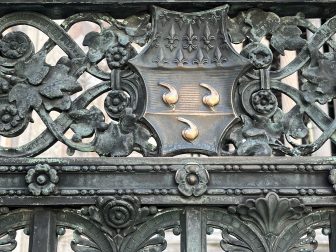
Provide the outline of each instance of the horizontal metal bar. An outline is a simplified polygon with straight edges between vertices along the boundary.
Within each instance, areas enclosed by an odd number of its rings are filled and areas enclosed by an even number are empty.
[[[251,157],[247,156],[233,157],[194,157],[183,156],[179,157],[114,157],[84,158],[74,158],[70,157],[62,158],[0,158],[0,167],[10,165],[14,166],[19,165],[34,165],[42,163],[47,163],[51,165],[79,165],[77,166],[104,165],[143,165],[178,164],[182,164],[190,162],[194,162],[205,165],[209,164],[214,165],[218,164],[227,165],[233,164],[250,165],[270,164],[279,165],[299,165],[304,164],[309,165],[336,165],[336,157],[313,157],[309,156],[303,157],[263,157],[259,156]]]
[[[259,8],[277,13],[279,15],[294,15],[299,12],[303,13],[310,18],[327,18],[336,15],[336,1],[332,0],[324,0],[320,1],[312,0],[281,0],[275,1],[267,0],[261,1],[249,0],[245,1],[237,0],[210,0],[206,1],[200,0],[181,0],[176,1],[166,0],[157,1],[153,0],[147,0],[143,1],[137,0],[73,0],[69,1],[65,0],[13,0],[1,0],[0,3],[1,4],[0,15],[17,11],[33,11],[42,13],[52,18],[57,19],[64,18],[79,12],[107,12],[116,18],[123,18],[144,11],[149,11],[151,5],[155,5],[186,12],[199,11],[212,8],[220,5],[227,4],[231,5],[229,15],[235,15],[240,11],[252,8]]]
[[[227,206],[245,203],[247,199],[263,197],[267,194],[259,195],[254,196],[250,195],[245,196],[241,195],[226,196],[220,195],[212,195],[205,197],[192,197],[188,198],[179,196],[168,196],[162,197],[162,195],[136,196],[141,200],[142,205],[153,205],[162,207],[175,206],[200,205],[215,206]],[[98,197],[96,196],[74,196],[62,197],[58,196],[38,197],[23,197],[13,196],[11,197],[0,197],[0,206],[15,207],[27,207],[29,208],[37,206],[53,206],[57,207],[62,206],[62,207],[67,206],[75,208],[87,205],[91,205],[95,204]],[[299,198],[304,205],[315,207],[336,207],[336,196],[325,196],[313,197],[308,195],[304,196],[294,196],[294,198]],[[284,197],[289,197],[280,195]]]
[[[84,205],[92,203],[98,196],[117,195],[133,195],[138,197],[146,204],[174,205],[179,204],[233,204],[241,202],[243,199],[265,195],[269,192],[275,192],[281,196],[305,198],[307,203],[316,205],[331,204],[336,205],[334,186],[329,180],[330,170],[334,168],[336,162],[336,158],[314,158],[310,157],[296,158],[275,157],[266,159],[262,157],[224,157],[192,158],[75,158],[53,159],[31,158],[7,159],[0,159],[0,205],[23,205],[27,204],[40,205]],[[198,164],[210,174],[206,192],[197,197],[185,197],[178,187],[178,183],[175,178],[177,172],[184,169],[188,164]],[[28,171],[35,170],[38,165],[47,165],[57,173],[58,179],[55,183],[55,187],[48,196],[42,197],[38,195],[34,197],[28,186],[27,177]]]

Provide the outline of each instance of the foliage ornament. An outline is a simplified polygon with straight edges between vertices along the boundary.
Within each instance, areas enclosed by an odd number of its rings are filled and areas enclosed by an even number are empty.
[[[70,16],[60,25],[40,14],[26,12],[24,19],[8,21],[11,14],[3,16],[3,33],[9,25],[29,24],[46,33],[50,38],[39,51],[35,51],[34,45],[25,32],[8,32],[0,38],[0,135],[6,137],[17,137],[33,122],[31,114],[35,111],[47,129],[26,145],[10,148],[0,146],[0,157],[29,157],[38,155],[59,141],[68,146],[70,156],[76,151],[95,152],[101,156],[127,156],[135,150],[145,156],[165,156],[193,152],[211,156],[228,155],[282,155],[301,156],[310,154],[318,149],[329,139],[335,142],[336,121],[326,115],[315,103],[323,104],[335,98],[334,68],[336,43],[330,39],[336,29],[335,16],[324,23],[321,28],[317,28],[301,14],[282,17],[275,13],[259,9],[248,9],[229,17],[229,4],[210,10],[186,13],[154,7],[153,12],[118,20],[107,14],[91,13]],[[87,47],[85,52],[69,35],[68,31],[72,25],[82,21],[89,21],[100,25],[100,31],[86,33],[82,44]],[[311,119],[324,133],[310,144],[297,144],[296,139],[306,140],[308,132],[307,123]],[[273,63],[286,50],[296,50],[298,56],[288,65],[280,67]],[[185,124],[177,118],[185,118],[200,131],[193,142],[182,134]],[[159,83],[167,83],[176,90],[174,106],[167,106],[162,98],[167,90]],[[54,65],[48,64],[46,59],[55,46],[59,46],[67,54]],[[277,100],[280,95],[286,95],[296,104],[288,113],[282,111]],[[84,91],[79,80],[86,73],[102,81]],[[298,90],[281,81],[297,71],[303,84]],[[220,94],[213,107],[201,99],[208,94],[201,83],[213,87],[212,93]],[[90,106],[97,99],[107,94],[103,107]],[[231,43],[241,43],[245,44],[240,54],[235,51]],[[310,40],[303,38],[301,29],[314,33]],[[321,53],[318,49],[327,44],[332,49],[327,53]],[[270,45],[262,44],[263,37],[269,39]],[[74,134],[69,137],[65,134],[70,127]],[[50,115],[55,110],[59,116],[56,120]],[[100,65],[104,59],[109,68]]]
[[[298,199],[294,198],[289,199],[287,198],[281,198],[275,193],[270,193],[264,198],[259,198],[255,200],[253,199],[247,200],[245,204],[238,205],[237,207],[230,207],[228,212],[236,214],[243,220],[247,222],[259,231],[267,242],[268,247],[271,252],[280,234],[290,222],[294,222],[311,212],[311,208],[304,206]]]
[[[123,242],[126,237],[137,230],[137,226],[149,219],[150,217],[155,215],[158,211],[156,207],[152,206],[148,207],[141,207],[140,201],[137,197],[127,196],[123,196],[119,197],[99,197],[95,206],[86,207],[81,210],[81,213],[95,223],[101,230],[112,238],[119,251],[119,249]],[[162,241],[158,241],[159,243]]]

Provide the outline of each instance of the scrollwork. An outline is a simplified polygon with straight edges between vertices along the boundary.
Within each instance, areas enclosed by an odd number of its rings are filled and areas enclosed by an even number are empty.
[[[80,16],[76,15],[69,18],[62,24],[63,30],[50,20],[40,15],[32,14],[27,24],[31,24],[44,31],[41,22],[48,23],[48,27],[54,27],[59,35],[59,39],[53,36],[46,43],[39,52],[34,53],[34,47],[28,36],[21,32],[12,32],[3,37],[1,41],[1,65],[9,69],[10,77],[6,72],[1,73],[0,90],[4,97],[8,101],[8,105],[3,104],[0,109],[1,116],[0,129],[0,134],[7,137],[17,136],[25,130],[31,120],[31,114],[34,109],[46,125],[49,132],[45,132],[41,135],[46,141],[43,148],[37,144],[38,138],[21,148],[23,156],[28,154],[24,152],[37,153],[53,143],[55,139],[67,144],[69,148],[68,154],[73,154],[75,150],[86,151],[96,151],[102,155],[127,155],[135,149],[139,151],[145,150],[145,155],[154,150],[152,146],[147,149],[150,144],[144,142],[139,138],[148,136],[145,141],[153,136],[144,126],[136,124],[143,106],[138,102],[143,93],[138,83],[140,79],[127,67],[127,61],[136,54],[130,43],[142,45],[147,41],[150,27],[149,15],[127,18],[122,23],[103,15],[89,15]],[[95,66],[105,57],[111,69],[122,68],[122,73],[118,72],[118,79],[111,76],[111,83],[110,92],[105,103],[105,108],[109,115],[116,121],[109,125],[104,122],[104,117],[97,107],[88,109],[85,107],[99,95],[88,96],[82,95],[86,102],[76,106],[76,101],[72,101],[70,96],[82,90],[77,79],[86,71],[103,80],[109,79],[109,74]],[[85,20],[100,23],[99,19],[105,20],[110,24],[110,28],[102,28],[101,33],[93,32],[86,35],[83,44],[90,48],[86,56],[66,32],[74,23]],[[60,46],[69,55],[60,59],[54,67],[46,63],[46,56],[55,45],[60,43],[65,36],[68,43]],[[113,147],[108,147],[106,142],[102,143],[102,139],[111,134],[116,134],[114,138],[124,142],[127,138],[124,149],[113,154]],[[62,132],[70,127],[74,132],[72,139],[66,139]],[[48,112],[55,110],[61,113],[59,120],[52,120]],[[3,157],[12,152],[18,153],[19,148],[9,149],[2,148]],[[95,140],[89,144],[82,143],[82,139],[95,135]],[[7,17],[3,17],[1,23],[5,30]],[[62,118],[69,118],[61,124]],[[120,97],[111,97],[117,93]],[[12,14],[7,19],[15,18]],[[109,132],[104,136],[103,131]],[[118,99],[121,104],[116,104]],[[135,127],[130,125],[136,123]]]
[[[70,155],[77,151],[89,152],[94,151],[103,156],[127,156],[135,150],[146,156],[174,154],[187,151],[204,153],[208,155],[274,155],[283,154],[295,156],[309,154],[318,149],[328,139],[335,141],[333,134],[336,128],[336,122],[324,114],[314,103],[324,104],[334,99],[333,69],[335,64],[335,52],[321,53],[318,49],[327,43],[333,51],[336,47],[331,37],[335,30],[335,17],[331,18],[318,29],[301,14],[283,18],[274,13],[258,9],[246,10],[233,17],[227,17],[228,5],[212,10],[196,13],[183,13],[154,8],[152,23],[149,14],[134,16],[119,21],[106,14],[92,13],[72,15],[59,26],[45,16],[33,13],[9,14],[0,19],[1,32],[18,23],[33,26],[46,33],[50,38],[39,51],[35,52],[33,43],[25,33],[12,30],[0,39],[0,99],[0,134],[5,137],[15,137],[23,133],[32,121],[32,114],[35,110],[48,129],[28,144],[14,148],[0,147],[0,156],[36,156],[58,141],[68,145]],[[173,109],[162,113],[183,113],[195,114],[201,108],[202,115],[217,116],[221,113],[230,113],[220,130],[213,131],[213,135],[205,137],[202,129],[210,126],[203,124],[196,126],[199,130],[198,141],[184,141],[182,145],[172,146],[162,140],[162,133],[147,116],[148,109],[161,101],[163,94],[155,82],[155,92],[151,93],[151,86],[148,82],[154,68],[158,69],[155,75],[169,75],[169,82],[176,74],[182,82],[194,83],[193,74],[185,75],[190,69],[201,76],[212,76],[209,81],[205,79],[195,84],[206,83],[217,90],[222,98],[211,103],[187,98],[184,92],[188,92],[183,83],[173,83],[180,100],[169,103]],[[86,54],[67,33],[72,26],[80,21],[90,21],[99,25],[101,31],[85,34],[83,43],[88,49]],[[310,144],[299,144],[292,139],[305,139],[307,135],[307,118],[316,123],[323,132],[322,136]],[[77,99],[72,98],[83,90],[78,80],[85,72],[103,81],[88,91],[83,91]],[[292,62],[280,69],[271,64],[275,58],[287,50],[297,50],[297,56]],[[46,57],[57,44],[67,54],[53,66],[46,62]],[[297,104],[287,114],[280,110],[278,99],[279,93],[286,95]],[[292,88],[280,80],[298,71],[303,85],[298,89]],[[224,87],[216,84],[229,81],[217,80],[220,72],[231,75],[233,82]],[[90,103],[107,92],[103,108],[89,107]],[[231,43],[241,43],[245,45],[239,57],[232,47]],[[310,31],[314,34],[309,41],[302,36],[302,28]],[[195,87],[194,97],[205,96],[204,90]],[[75,133],[69,139],[64,134],[70,127]],[[105,59],[109,69],[102,69],[98,63]],[[59,112],[60,116],[54,120],[50,115],[51,110]],[[145,46],[139,54],[135,51],[136,45]],[[232,142],[235,149],[227,153],[226,148]],[[103,109],[111,119],[111,123],[106,121]],[[269,40],[269,46],[261,42],[265,38]],[[154,138],[157,146],[148,143]],[[214,145],[203,150],[210,142]],[[207,75],[214,70],[219,73]],[[202,111],[206,105],[210,110]],[[82,140],[92,137],[91,141]],[[17,21],[17,15],[23,20]]]
[[[241,54],[250,60],[254,67],[239,80],[238,91],[235,96],[241,99],[236,105],[243,127],[237,130],[233,125],[231,138],[236,147],[236,155],[271,155],[280,152],[290,155],[306,155],[318,149],[331,136],[334,131],[334,125],[322,126],[324,132],[322,136],[310,144],[297,144],[293,139],[305,139],[308,132],[306,124],[308,118],[315,122],[321,120],[321,116],[319,109],[312,109],[307,103],[314,106],[315,101],[324,104],[334,98],[332,88],[330,70],[333,66],[333,52],[322,54],[317,50],[325,43],[334,48],[334,41],[330,39],[331,29],[334,24],[333,17],[319,29],[315,27],[300,14],[292,17],[280,17],[274,13],[253,9],[241,13],[228,21],[228,27],[229,33],[233,43],[246,41],[247,45],[243,49]],[[298,56],[289,64],[280,69],[270,69],[274,56],[269,48],[259,43],[265,37],[269,39],[271,48],[275,49],[274,54],[278,53],[283,54],[285,50],[298,50]],[[278,106],[276,92],[287,95],[296,102],[296,106],[287,113],[283,113]],[[300,89],[294,89],[288,85],[280,82],[279,80],[297,71],[301,73],[300,77],[303,83]],[[302,36],[301,28],[315,33],[312,40],[306,41]],[[281,139],[283,137],[291,144],[292,148],[285,145]],[[325,29],[330,32],[325,34],[319,32]],[[310,110],[315,110],[312,114]]]

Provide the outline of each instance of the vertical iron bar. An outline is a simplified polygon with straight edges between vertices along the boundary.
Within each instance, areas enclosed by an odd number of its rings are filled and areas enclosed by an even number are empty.
[[[32,221],[30,229],[29,252],[57,252],[57,242],[56,223],[55,216],[53,212],[47,209],[35,209],[34,212]]]
[[[181,226],[182,230],[181,235],[181,252],[206,252],[206,223],[202,208],[196,207],[186,207],[182,215],[181,220]]]
[[[334,212],[330,214],[330,221],[331,233],[329,235],[329,248],[330,252],[336,252],[336,213]]]

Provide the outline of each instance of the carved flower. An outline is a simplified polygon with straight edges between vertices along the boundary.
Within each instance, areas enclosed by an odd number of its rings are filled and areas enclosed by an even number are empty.
[[[110,228],[120,229],[124,229],[130,227],[139,222],[145,217],[155,214],[157,211],[157,207],[146,207],[140,208],[140,201],[137,197],[125,196],[120,197],[103,197],[98,198],[97,202],[97,206],[92,206],[88,208],[87,214],[93,219],[104,227],[108,227],[108,230],[114,231]]]
[[[125,19],[121,22],[113,21],[115,23],[110,27],[102,30],[100,33],[96,32],[91,32],[86,35],[83,42],[83,46],[88,46],[89,48],[87,55],[90,62],[95,63],[101,60],[110,48],[114,48],[118,45],[126,46],[132,42],[139,44],[141,46],[145,44],[147,40],[150,29],[150,15],[146,14],[139,16],[132,16]]]
[[[128,94],[124,91],[118,90],[114,90],[110,92],[109,92],[106,98],[104,103],[105,109],[108,114],[111,118],[118,118],[121,112],[122,113],[124,111],[129,104],[129,98]]]
[[[267,47],[264,45],[260,43],[251,43],[246,46],[241,53],[243,56],[249,58],[250,62],[254,65],[254,67],[258,69],[263,68],[267,68],[272,62],[273,58],[273,54],[271,50]]]
[[[130,57],[130,54],[126,48],[120,46],[116,46],[118,47],[109,48],[106,53],[106,57],[107,63],[110,69],[112,69],[124,66]]]
[[[19,131],[25,126],[25,122],[24,117],[19,116],[18,110],[14,105],[6,104],[8,105],[1,106],[0,109],[0,131],[1,135],[6,136],[12,136]]]
[[[274,111],[277,107],[277,101],[275,95],[269,90],[261,90],[256,92],[252,95],[252,97],[251,102],[254,109],[259,113],[264,114],[268,114]]]
[[[3,56],[7,58],[13,59],[17,59],[22,57],[31,51],[32,53],[32,47],[31,42],[29,38],[25,33],[18,31],[14,32],[11,32],[4,36],[2,40],[0,42],[0,51]]]
[[[330,172],[329,179],[330,183],[332,184],[334,189],[336,190],[336,169],[332,169]]]
[[[207,184],[209,180],[209,175],[207,171],[204,167],[199,165],[195,163],[190,163],[179,169],[176,173],[175,180],[178,185],[178,188],[181,193],[186,196],[199,196],[206,192],[207,188]]]
[[[0,76],[0,94],[3,93],[1,94],[5,93],[9,93],[7,92],[9,91],[11,86],[10,82],[9,78],[8,80],[5,76]]]
[[[30,192],[32,193],[36,196],[38,196],[42,194],[44,195],[48,195],[52,192],[54,192],[55,186],[58,182],[59,178],[55,169],[53,169],[47,164],[37,164],[34,168],[30,169],[25,177],[26,182],[29,184],[28,187]]]

